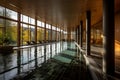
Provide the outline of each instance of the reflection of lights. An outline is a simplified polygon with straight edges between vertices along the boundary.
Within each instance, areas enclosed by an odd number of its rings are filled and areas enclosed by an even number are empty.
[[[101,38],[103,38],[103,35],[101,33]]]
[[[120,42],[116,40],[115,41],[115,51],[120,52]]]

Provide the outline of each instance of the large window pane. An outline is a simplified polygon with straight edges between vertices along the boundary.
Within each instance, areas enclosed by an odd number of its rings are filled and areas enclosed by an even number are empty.
[[[52,40],[55,40],[56,35],[56,31],[52,31]]]
[[[41,37],[42,39],[41,32],[41,28],[39,26],[37,29],[37,42],[38,42],[42,40]]]
[[[21,15],[21,21],[24,22],[28,23],[28,16],[24,15]]]
[[[17,20],[18,16],[17,18],[17,12],[13,11],[9,9],[6,9],[6,17]]]
[[[42,26],[42,25],[41,21],[37,21],[37,26]]]
[[[45,27],[45,23],[44,22],[40,22],[42,23],[41,26],[41,27]]]
[[[30,37],[31,39],[29,40],[34,41],[35,41],[35,26],[30,26]]]
[[[56,30],[56,27],[54,26],[52,26],[52,30]]]
[[[48,39],[50,42],[51,38],[51,30],[48,30]]]
[[[49,28],[49,24],[46,24],[46,28],[48,29]]]
[[[41,40],[44,40],[44,28],[41,28],[41,34],[42,36]]]
[[[60,32],[57,31],[57,40],[60,40]]]
[[[39,27],[37,29],[37,40],[38,42],[44,40],[44,29]]]
[[[4,32],[3,34],[4,25],[4,22],[3,21],[5,20],[1,19],[0,20],[0,45],[2,45],[3,37]]]
[[[0,6],[0,16],[4,16],[5,14],[5,8]]]
[[[48,40],[48,28],[46,31],[46,40]]]
[[[35,19],[31,18],[29,18],[29,23],[35,25]]]
[[[29,29],[28,25],[24,24],[22,24],[21,30],[22,36],[21,34],[22,39],[21,37],[22,41],[21,39],[22,43],[22,45],[28,44],[25,42],[29,41],[29,36],[30,38],[29,33]]]
[[[6,20],[6,33],[4,35],[8,40],[9,38],[10,44],[10,45],[17,46],[17,22],[13,22],[13,21]]]

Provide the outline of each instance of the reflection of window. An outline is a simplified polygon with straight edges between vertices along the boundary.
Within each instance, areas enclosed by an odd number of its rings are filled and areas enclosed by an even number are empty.
[[[17,18],[17,12],[13,11],[9,9],[6,9],[6,17],[17,20],[18,16]]]

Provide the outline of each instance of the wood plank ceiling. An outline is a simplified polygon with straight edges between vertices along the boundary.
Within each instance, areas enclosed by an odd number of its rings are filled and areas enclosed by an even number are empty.
[[[2,4],[4,6],[8,7],[24,14],[34,18],[36,17],[38,19],[42,21],[44,21],[55,26],[62,27],[60,28],[65,28],[69,30],[74,30],[75,26],[76,28],[78,24],[79,26],[80,20],[83,20],[84,24],[84,28],[85,26],[86,12],[87,10],[91,10],[92,14],[91,18],[92,20],[91,25],[93,25],[100,21],[101,19],[102,21],[102,0],[0,0],[0,4]],[[120,10],[118,7],[120,7],[119,4],[120,6],[120,0],[115,0],[115,5],[116,11]]]

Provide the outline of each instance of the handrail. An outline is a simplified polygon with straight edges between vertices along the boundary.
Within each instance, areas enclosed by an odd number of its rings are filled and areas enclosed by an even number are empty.
[[[86,53],[86,51],[81,48],[77,43],[76,41],[75,43],[81,52],[84,52],[82,53],[83,56],[84,56],[86,63],[86,64],[88,67],[91,73],[94,80],[99,80],[97,77],[97,76],[94,71],[91,70],[91,68],[88,58],[87,60],[87,56],[84,54],[83,54],[84,53]],[[109,80],[107,79],[108,77],[114,80],[118,80],[119,79],[115,77],[104,73],[102,71],[101,73],[104,77],[105,80]]]
[[[81,48],[77,43],[78,42],[74,42],[75,44],[82,53],[81,52],[82,56],[83,55],[84,58],[89,71],[90,71],[91,75],[93,80],[99,80],[97,77],[97,76],[94,71],[91,70],[90,62],[89,61],[86,55],[84,54],[83,53],[86,53],[86,51]]]

